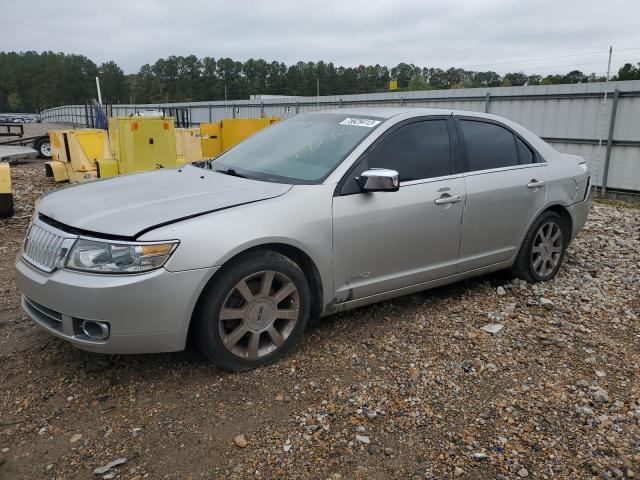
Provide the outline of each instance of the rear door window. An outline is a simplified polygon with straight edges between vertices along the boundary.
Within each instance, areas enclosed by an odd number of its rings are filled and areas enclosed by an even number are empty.
[[[472,120],[460,120],[460,124],[466,148],[468,165],[468,171],[476,171],[518,165],[518,153],[515,136],[512,132],[505,128],[496,124]]]

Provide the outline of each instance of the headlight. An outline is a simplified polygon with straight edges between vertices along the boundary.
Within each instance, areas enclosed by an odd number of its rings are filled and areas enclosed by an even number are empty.
[[[140,273],[161,267],[171,255],[177,245],[177,242],[149,243],[106,242],[79,238],[72,248],[66,263],[66,268],[97,273]]]

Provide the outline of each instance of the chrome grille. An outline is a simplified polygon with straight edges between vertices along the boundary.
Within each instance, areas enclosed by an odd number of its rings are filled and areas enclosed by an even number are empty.
[[[52,272],[58,265],[58,261],[64,258],[68,249],[68,242],[74,240],[64,236],[62,232],[52,228],[44,228],[34,222],[29,229],[25,241],[22,254],[23,258],[38,268],[46,272]]]

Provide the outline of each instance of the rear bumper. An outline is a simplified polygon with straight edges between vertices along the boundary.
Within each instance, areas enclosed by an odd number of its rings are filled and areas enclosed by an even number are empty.
[[[23,294],[22,305],[26,313],[37,323],[48,331],[82,349],[102,353],[150,353],[182,350],[185,346],[191,316],[199,294],[212,273],[211,269],[202,269],[179,272],[169,272],[162,268],[145,274],[135,275],[100,275],[61,270],[48,274],[42,273],[19,258],[16,262],[16,284]],[[107,322],[109,327],[109,336],[104,340],[91,339],[83,333],[80,327],[83,320]]]
[[[587,197],[584,201],[576,203],[567,207],[567,209],[571,217],[572,221],[572,225],[571,240],[574,240],[586,222],[590,208],[591,202],[590,198],[590,194],[587,194]]]

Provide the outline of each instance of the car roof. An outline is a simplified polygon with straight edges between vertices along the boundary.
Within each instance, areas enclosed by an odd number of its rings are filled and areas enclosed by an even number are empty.
[[[436,109],[413,107],[382,106],[370,107],[357,107],[339,108],[309,112],[310,115],[321,113],[333,113],[343,115],[358,115],[373,116],[387,119],[400,114],[409,113],[414,113],[417,115],[437,115],[450,114],[450,111],[445,109]],[[420,112],[429,112],[427,113],[418,113]]]
[[[382,118],[386,120],[396,116],[401,115],[406,118],[425,116],[438,116],[451,115],[482,118],[496,121],[510,127],[531,143],[545,159],[553,156],[558,153],[548,144],[526,128],[506,118],[491,114],[482,112],[462,110],[438,108],[429,108],[410,106],[364,106],[360,107],[339,108],[316,111],[303,114],[308,115],[333,113],[343,115],[349,115],[370,116]]]
[[[344,115],[360,115],[373,116],[388,119],[397,115],[406,114],[410,116],[431,116],[454,115],[475,116],[485,118],[498,119],[493,115],[481,112],[441,108],[429,108],[413,106],[364,106],[362,107],[357,107],[339,108],[309,112],[310,115],[332,113]]]

